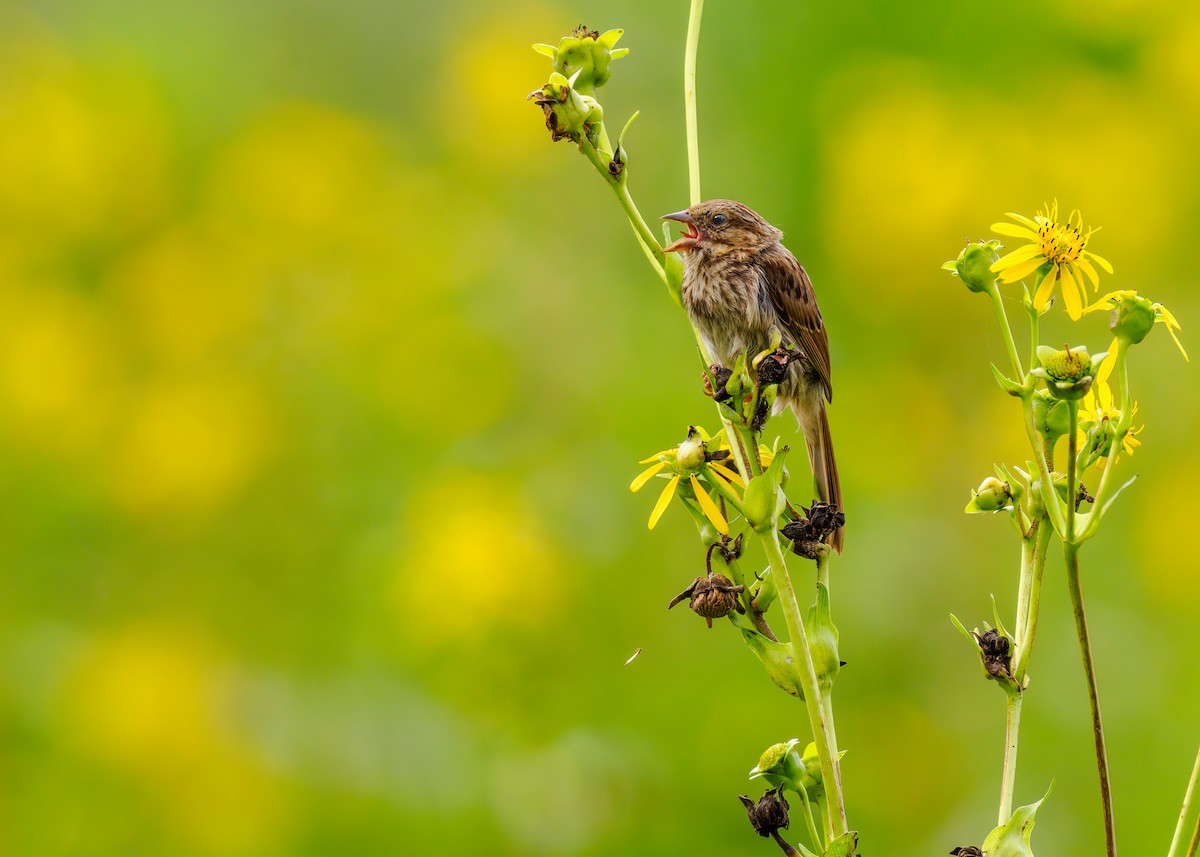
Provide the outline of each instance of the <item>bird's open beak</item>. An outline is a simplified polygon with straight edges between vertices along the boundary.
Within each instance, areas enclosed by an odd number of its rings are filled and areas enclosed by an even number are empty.
[[[685,210],[677,212],[664,215],[660,219],[679,222],[687,225],[687,231],[676,241],[663,248],[663,252],[681,252],[690,251],[699,246],[703,236],[696,223],[695,219]]]

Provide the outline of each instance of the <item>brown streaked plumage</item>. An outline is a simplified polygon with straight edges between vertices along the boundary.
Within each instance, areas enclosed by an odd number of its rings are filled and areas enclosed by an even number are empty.
[[[745,205],[729,200],[710,200],[663,217],[686,224],[689,231],[664,250],[684,253],[683,303],[713,355],[722,365],[730,368],[745,349],[752,355],[769,347],[771,327],[778,328],[785,344],[802,350],[804,358],[790,364],[787,380],[780,384],[777,408],[790,405],[803,431],[819,499],[842,508],[840,487],[825,405],[832,400],[828,339],[809,276],[792,254],[780,243],[783,233]],[[835,531],[830,544],[840,552],[843,545],[842,529]]]

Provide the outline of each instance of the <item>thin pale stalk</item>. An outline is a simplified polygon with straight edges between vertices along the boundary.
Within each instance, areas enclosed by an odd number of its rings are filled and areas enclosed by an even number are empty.
[[[1020,692],[1012,692],[1007,695],[1006,714],[1005,747],[999,808],[998,813],[998,825],[1002,826],[1008,823],[1011,817],[1016,773],[1021,709],[1023,696]]]
[[[827,591],[829,591],[829,553],[823,553],[818,555],[816,562],[816,580],[818,584],[824,585]]]
[[[1198,816],[1195,824],[1189,846],[1187,851],[1185,857],[1194,857],[1200,849],[1200,816]]]
[[[1189,814],[1198,779],[1200,779],[1200,750],[1197,755],[1185,793],[1179,817],[1170,846],[1167,857],[1176,857],[1178,848],[1181,843],[1187,817]],[[1198,825],[1200,825],[1200,818],[1198,818]]]
[[[837,749],[827,718],[801,612],[779,543],[777,531],[772,529],[763,535],[762,540],[774,575],[790,638],[793,663],[797,671],[797,677],[804,692],[807,711],[817,750],[827,797],[826,827],[832,839],[847,832],[848,828],[845,811]]]
[[[820,851],[824,851],[825,842],[821,837],[816,826],[809,799],[806,792],[802,790],[798,794],[801,800],[806,825],[814,847]]]
[[[684,75],[684,88],[685,118],[689,173],[690,204],[695,205],[702,201],[700,182],[700,171],[696,93],[696,65],[703,8],[703,0],[692,0],[691,4],[685,52]]]
[[[1015,379],[1019,382],[1025,378],[1025,373],[1022,368],[1008,318],[1003,306],[1002,298],[994,280],[988,287],[987,291],[992,300],[1005,344],[1015,375]]]

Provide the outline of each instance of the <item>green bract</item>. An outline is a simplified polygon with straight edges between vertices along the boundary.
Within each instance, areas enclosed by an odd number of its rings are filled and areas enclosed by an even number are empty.
[[[949,261],[943,265],[943,269],[947,270],[960,278],[969,290],[976,292],[986,291],[995,281],[997,276],[990,267],[999,260],[998,252],[1003,246],[999,241],[989,240],[970,244],[963,249],[956,260]]]
[[[581,26],[569,35],[562,38],[557,47],[545,44],[534,44],[534,50],[552,59],[557,71],[566,76],[577,75],[576,85],[579,90],[591,94],[610,79],[610,62],[629,54],[629,49],[612,49],[624,33],[623,29],[613,29],[601,34]]]
[[[1116,304],[1110,314],[1110,328],[1117,338],[1129,344],[1139,344],[1152,329],[1156,321],[1156,313],[1150,300],[1135,294],[1127,294],[1118,298]]]
[[[1083,398],[1091,387],[1100,364],[1108,354],[1103,352],[1093,357],[1087,351],[1085,345],[1065,350],[1057,350],[1048,346],[1039,346],[1036,351],[1041,365],[1031,371],[1031,374],[1045,381],[1047,390],[1055,399],[1072,400]]]

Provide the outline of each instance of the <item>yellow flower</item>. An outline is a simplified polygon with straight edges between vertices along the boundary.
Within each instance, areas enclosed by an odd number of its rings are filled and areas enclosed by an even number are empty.
[[[1175,316],[1161,303],[1156,302],[1149,305],[1154,314],[1154,323],[1161,323],[1165,325],[1168,331],[1185,360],[1191,362],[1177,334],[1181,327]],[[1084,309],[1084,314],[1115,309],[1121,303],[1124,298],[1136,298],[1143,301],[1135,290],[1117,290],[1106,294]],[[1115,341],[1114,347],[1109,349],[1110,353],[1115,353]]]
[[[729,525],[720,507],[704,487],[698,476],[725,497],[737,497],[730,482],[744,488],[744,481],[738,473],[725,464],[729,448],[722,435],[712,438],[702,428],[690,427],[687,439],[676,447],[661,451],[638,463],[651,465],[634,479],[630,486],[631,491],[636,492],[664,469],[670,473],[668,484],[663,489],[650,515],[648,527],[653,529],[679,488],[681,482],[685,480],[704,515],[721,534],[729,535]],[[717,446],[716,452],[709,452],[709,443]]]
[[[1085,443],[1088,435],[1088,427],[1100,426],[1105,428],[1105,432],[1097,432],[1097,440],[1099,444],[1106,435],[1107,427],[1116,425],[1122,416],[1121,411],[1115,404],[1113,395],[1107,380],[1115,364],[1118,343],[1114,342],[1114,346],[1109,355],[1101,364],[1092,387],[1080,403],[1079,418],[1080,426],[1078,435],[1080,444]],[[1126,453],[1132,455],[1141,442],[1135,436],[1145,428],[1131,426],[1122,439],[1122,447]],[[1131,418],[1138,410],[1137,402],[1132,402]],[[1107,457],[1107,453],[1102,453],[1100,457]]]
[[[1065,305],[1071,318],[1077,320],[1083,315],[1086,298],[1084,275],[1091,281],[1094,289],[1098,289],[1098,276],[1092,261],[1112,274],[1112,268],[1109,261],[1085,249],[1095,229],[1084,230],[1080,213],[1076,209],[1064,222],[1059,222],[1058,205],[1056,201],[1044,211],[1039,210],[1033,219],[1011,212],[1007,214],[1017,224],[997,223],[992,225],[992,230],[1003,235],[1025,239],[1031,242],[1001,258],[991,266],[991,270],[1000,274],[1001,283],[1011,283],[1026,277],[1045,265],[1049,265],[1034,296],[1034,307],[1040,310],[1048,303],[1056,283],[1060,283]]]

